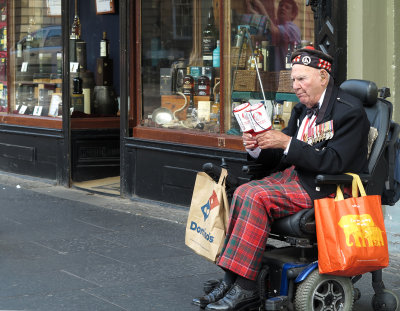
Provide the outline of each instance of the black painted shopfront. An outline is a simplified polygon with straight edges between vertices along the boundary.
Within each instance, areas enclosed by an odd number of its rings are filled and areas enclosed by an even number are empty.
[[[132,198],[137,197],[188,206],[197,172],[205,162],[221,163],[222,157],[233,173],[245,178],[240,168],[246,161],[246,154],[241,143],[239,128],[232,113],[234,107],[247,101],[254,104],[262,100],[267,105],[280,104],[281,114],[287,114],[289,107],[296,99],[287,84],[282,83],[288,72],[274,61],[279,51],[270,32],[271,22],[278,24],[277,12],[280,1],[272,1],[273,5],[268,8],[270,21],[261,14],[251,14],[242,7],[239,0],[193,0],[109,1],[112,6],[110,11],[103,12],[91,1],[74,1],[60,0],[51,8],[60,13],[50,17],[46,11],[33,22],[21,25],[22,17],[17,6],[8,6],[8,97],[0,116],[0,170],[15,173],[52,179],[65,186],[70,186],[77,182],[119,175],[121,196]],[[50,116],[33,107],[36,114],[21,113],[21,106],[29,106],[26,102],[20,103],[21,92],[16,89],[24,83],[21,67],[32,64],[30,59],[18,59],[18,42],[39,27],[40,22],[62,26],[61,38],[62,76],[49,98],[51,107],[54,93],[60,93],[60,101],[58,114]],[[295,0],[298,7],[297,17],[292,22],[299,30],[300,40],[293,41],[291,49],[310,43],[335,56],[335,63],[340,64],[334,74],[337,84],[346,77],[346,1],[321,0],[317,1]],[[78,107],[71,112],[75,98],[73,79],[79,74],[71,69],[71,61],[80,65],[79,75],[93,93],[95,86],[100,86],[94,77],[98,69],[99,47],[103,32],[107,33],[113,67],[112,84],[116,110],[100,110],[92,101],[90,113]],[[260,50],[269,55],[261,70],[252,69],[251,57],[257,43]],[[204,29],[211,20],[215,29],[215,41],[206,51],[203,45]],[[71,30],[76,12],[78,13],[82,29],[79,41],[71,41]],[[70,45],[85,41],[86,59],[73,59],[71,55],[76,52]],[[185,89],[181,83],[188,71],[195,80],[193,90]],[[39,89],[48,88],[48,80],[36,80],[33,91],[39,98]],[[263,83],[264,95],[257,81],[257,70]],[[244,65],[240,60],[244,50],[247,54]],[[35,97],[35,106],[46,106]],[[208,82],[202,84],[201,76],[207,76]],[[202,94],[199,85],[209,88]],[[58,73],[55,60],[52,73]],[[243,49],[242,38],[249,39]],[[108,1],[95,1],[100,5]]]

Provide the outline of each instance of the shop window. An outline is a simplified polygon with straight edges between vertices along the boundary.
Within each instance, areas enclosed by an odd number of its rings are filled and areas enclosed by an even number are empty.
[[[7,79],[7,0],[2,0],[0,3],[0,112],[3,112],[7,111],[7,96],[8,98],[7,92],[8,88]]]
[[[297,99],[292,90],[290,75],[290,55],[296,49],[305,45],[314,44],[314,20],[311,8],[306,5],[307,0],[205,0],[153,0],[141,1],[140,14],[141,44],[141,69],[140,86],[142,90],[139,100],[139,115],[137,135],[152,136],[143,134],[145,129],[175,131],[176,135],[191,134],[221,137],[240,137],[241,130],[233,112],[236,107],[244,103],[256,104],[263,103],[269,118],[279,119],[274,128],[282,128],[286,118]],[[154,139],[171,139],[171,135],[155,135]]]
[[[8,40],[9,44],[8,54],[9,76],[7,97],[3,111],[11,115],[28,116],[52,118],[61,118],[62,93],[61,89],[62,75],[61,69],[62,63],[61,16],[56,14],[48,14],[52,11],[40,1],[17,1],[9,1],[8,19],[10,28]]]

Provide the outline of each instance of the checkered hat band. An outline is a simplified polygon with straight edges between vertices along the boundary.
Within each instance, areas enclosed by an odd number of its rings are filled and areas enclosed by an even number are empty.
[[[332,64],[331,63],[327,61],[310,54],[306,53],[302,53],[304,54],[297,55],[292,61],[292,65],[297,64],[299,64],[312,67],[318,69],[325,69],[326,71],[331,72],[331,68]]]

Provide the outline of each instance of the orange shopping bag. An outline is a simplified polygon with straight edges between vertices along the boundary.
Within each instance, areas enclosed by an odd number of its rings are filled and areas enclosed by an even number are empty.
[[[330,274],[344,276],[353,276],[380,269],[388,266],[389,262],[388,246],[381,205],[381,197],[378,195],[373,195],[367,196],[359,176],[357,174],[348,174],[353,176],[352,193],[352,198],[343,199],[343,193],[338,185],[336,198],[325,198],[314,201],[318,249],[318,258],[319,272],[322,274]],[[361,196],[357,197],[359,189]]]

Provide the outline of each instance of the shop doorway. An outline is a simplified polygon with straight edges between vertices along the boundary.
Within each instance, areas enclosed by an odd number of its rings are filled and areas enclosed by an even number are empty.
[[[120,18],[118,8],[114,1],[112,6],[107,8],[92,1],[69,0],[70,10],[70,31],[69,44],[71,108],[70,115],[70,150],[71,184],[75,187],[108,194],[119,195],[120,163],[120,114],[119,110],[120,86],[120,55],[119,32]]]

